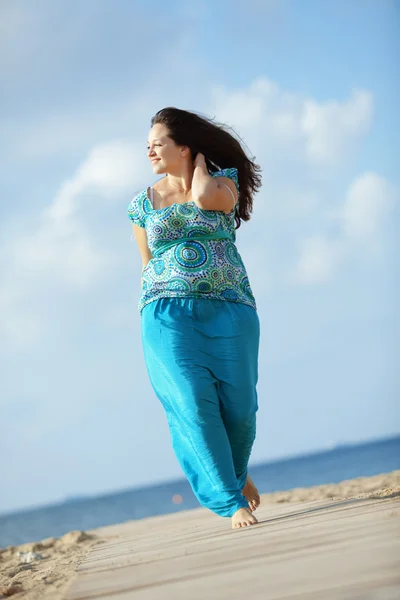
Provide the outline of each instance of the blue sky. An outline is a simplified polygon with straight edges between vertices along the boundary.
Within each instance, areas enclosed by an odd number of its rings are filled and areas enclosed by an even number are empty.
[[[2,167],[0,246],[0,387],[2,479],[1,512],[56,501],[70,495],[101,493],[174,478],[181,474],[170,445],[165,417],[149,385],[142,355],[138,311],[140,263],[125,210],[132,196],[154,179],[145,157],[149,118],[167,104],[199,111],[231,125],[243,137],[263,169],[264,185],[256,199],[253,219],[239,230],[238,243],[256,295],[262,327],[260,365],[258,434],[252,462],[396,434],[400,430],[399,381],[395,361],[399,337],[398,286],[395,275],[399,266],[399,95],[400,15],[398,3],[387,0],[318,1],[260,0],[183,3],[110,1],[5,0],[0,7],[0,155]]]

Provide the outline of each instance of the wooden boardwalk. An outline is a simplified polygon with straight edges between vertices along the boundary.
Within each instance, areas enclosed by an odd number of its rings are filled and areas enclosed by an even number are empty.
[[[240,530],[231,530],[229,519],[222,519],[203,509],[136,521],[96,530],[106,541],[94,547],[81,566],[65,600],[240,600],[400,600],[400,503],[398,498],[389,498],[330,502],[324,501],[294,504],[264,505],[256,512],[260,525]]]

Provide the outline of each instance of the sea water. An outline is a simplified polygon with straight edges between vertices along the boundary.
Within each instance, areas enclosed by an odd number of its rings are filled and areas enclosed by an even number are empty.
[[[38,541],[47,537],[57,537],[72,530],[86,530],[136,519],[196,508],[199,506],[186,480],[182,479],[161,484],[106,494],[100,496],[70,499],[62,503],[0,515],[0,547]],[[344,480],[390,472],[400,468],[400,436],[388,440],[366,443],[358,445],[338,447],[331,450],[257,465],[250,468],[250,473],[261,493],[288,490],[297,487],[306,487],[330,483],[337,483]]]

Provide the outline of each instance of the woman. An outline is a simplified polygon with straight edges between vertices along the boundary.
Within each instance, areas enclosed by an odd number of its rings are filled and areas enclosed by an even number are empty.
[[[164,108],[152,118],[148,144],[148,156],[155,174],[165,176],[133,199],[128,210],[143,263],[141,296],[139,304],[145,360],[152,385],[166,412],[174,450],[199,502],[221,516],[231,516],[233,529],[258,523],[252,513],[260,504],[259,495],[246,470],[255,436],[257,403],[256,385],[259,338],[259,323],[254,299],[243,263],[235,245],[235,228],[250,218],[253,195],[261,185],[258,166],[248,159],[239,142],[222,126],[196,114],[174,108]]]

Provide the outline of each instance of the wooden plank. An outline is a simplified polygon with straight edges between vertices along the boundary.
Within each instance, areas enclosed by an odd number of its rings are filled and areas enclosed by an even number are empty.
[[[388,499],[335,502],[322,501],[288,505],[264,505],[257,512],[260,525],[233,531],[228,519],[222,519],[203,509],[136,521],[97,530],[105,541],[93,548],[79,569],[78,574],[67,595],[67,600],[169,600],[235,600],[248,595],[251,599],[276,600],[392,600],[400,598],[400,506],[397,499]]]

